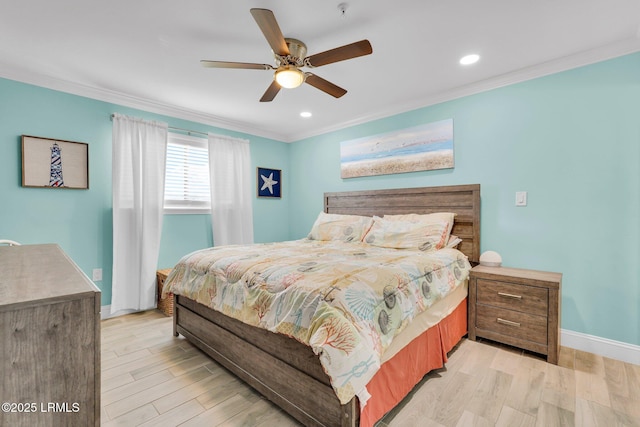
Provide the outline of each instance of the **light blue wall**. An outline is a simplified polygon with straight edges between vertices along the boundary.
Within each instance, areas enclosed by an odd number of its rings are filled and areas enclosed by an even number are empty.
[[[4,79],[0,79],[0,185],[0,239],[12,239],[24,244],[53,243],[59,244],[90,278],[93,268],[103,268],[103,281],[96,284],[102,289],[102,305],[109,305],[111,298],[112,236],[111,152],[112,126],[110,115],[115,112],[149,119],[165,121],[171,126],[244,138],[251,141],[252,168],[260,166],[283,170],[283,176],[288,177],[289,144],[137,110]],[[89,143],[90,190],[21,188],[21,165],[20,138],[22,134]],[[183,254],[212,244],[210,215],[166,215],[163,227],[159,266],[163,268],[171,267]],[[258,199],[253,200],[255,241],[260,242],[288,239],[289,233],[289,189],[284,184],[282,200]]]
[[[291,183],[292,213],[292,239],[306,235],[322,206],[322,192],[351,190],[481,183],[481,251],[494,250],[500,253],[506,266],[563,272],[562,307],[562,328],[637,345],[640,337],[640,53],[623,57],[417,110],[297,142],[291,148],[291,175],[297,178]],[[454,119],[455,169],[361,178],[340,179],[340,141],[431,122],[449,118]],[[528,191],[528,207],[515,207],[515,191]]]
[[[481,183],[482,187],[482,250],[497,250],[507,266],[563,272],[562,328],[640,346],[640,128],[640,54],[635,54],[421,109],[289,144],[219,129],[2,79],[0,87],[0,237],[28,243],[57,242],[89,276],[93,268],[104,268],[102,304],[110,304],[112,248],[111,203],[111,113],[115,112],[168,122],[172,126],[231,135],[251,139],[252,165],[282,169],[284,180],[282,200],[254,199],[255,241],[262,242],[305,237],[322,206],[322,193],[330,191]],[[390,131],[447,118],[454,118],[455,169],[342,180],[339,169],[339,141]],[[90,190],[61,190],[21,188],[20,135],[24,134],[90,143]],[[181,255],[212,244],[209,215],[165,215],[159,264],[163,268],[173,265]],[[529,192],[529,207],[514,207],[515,191]]]

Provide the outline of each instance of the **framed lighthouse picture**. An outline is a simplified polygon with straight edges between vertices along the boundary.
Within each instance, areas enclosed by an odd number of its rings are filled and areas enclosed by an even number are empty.
[[[89,189],[88,159],[88,143],[57,140],[32,136],[22,135],[21,145],[22,151],[22,187]]]

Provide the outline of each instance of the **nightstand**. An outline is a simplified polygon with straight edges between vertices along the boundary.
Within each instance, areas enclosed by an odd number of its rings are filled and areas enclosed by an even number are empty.
[[[167,316],[173,316],[174,301],[173,294],[169,294],[164,298],[162,298],[162,294],[164,283],[166,279],[172,270],[172,269],[157,270],[157,293],[158,291],[157,300],[157,308],[161,311]]]
[[[478,265],[471,270],[469,282],[469,301],[468,320],[469,338],[475,340],[478,336],[545,355],[549,363],[557,364],[560,345],[559,328],[561,308],[560,303],[562,274],[549,272],[500,267],[489,267]]]

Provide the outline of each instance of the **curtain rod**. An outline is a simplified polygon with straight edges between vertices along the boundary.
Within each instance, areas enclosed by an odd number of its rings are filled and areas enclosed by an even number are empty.
[[[189,135],[196,134],[208,137],[208,133],[204,132],[186,129],[172,126],[168,126],[168,130],[175,131],[183,132],[188,134]],[[109,119],[113,120],[115,114],[111,114]]]
[[[208,133],[204,132],[197,131],[186,129],[170,126],[168,126],[168,129],[174,131],[178,131],[187,133],[189,135],[196,134],[201,135],[205,137],[208,137]]]

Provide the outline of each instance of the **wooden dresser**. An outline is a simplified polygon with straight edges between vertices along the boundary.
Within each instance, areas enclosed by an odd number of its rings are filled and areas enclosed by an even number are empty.
[[[500,267],[476,266],[471,270],[469,284],[469,303],[468,318],[469,338],[474,340],[478,337],[482,337],[546,355],[549,363],[557,364],[560,345],[559,335],[561,286],[562,274],[547,272]]]
[[[0,247],[0,401],[3,406],[0,412],[0,426],[100,426],[100,291],[56,244]]]

